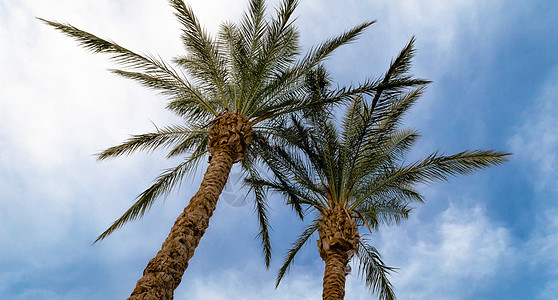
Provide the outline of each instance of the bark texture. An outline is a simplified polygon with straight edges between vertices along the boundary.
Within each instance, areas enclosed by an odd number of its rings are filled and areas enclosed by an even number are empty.
[[[208,150],[211,154],[212,158],[204,176],[198,192],[192,197],[188,205],[176,220],[168,236],[162,245],[161,249],[153,259],[151,259],[144,271],[143,277],[138,280],[135,288],[128,300],[166,300],[173,299],[173,293],[180,283],[189,261],[209,225],[209,220],[215,210],[218,199],[227,181],[233,163],[243,158],[252,136],[252,130],[249,122],[235,114],[227,113],[215,119],[211,130]]]
[[[323,292],[322,296],[324,300],[337,300],[344,299],[345,291],[345,284],[347,264],[357,248],[359,240],[358,228],[356,226],[353,219],[343,207],[339,206],[323,212],[320,222],[318,246],[320,255],[325,263],[325,268],[323,282]]]
[[[252,139],[253,133],[251,123],[240,115],[233,113],[225,113],[214,120],[215,125],[211,129],[209,137],[209,143],[208,150],[212,156],[221,149],[225,148],[233,153],[233,159],[235,163],[243,159],[246,153],[248,147]]]

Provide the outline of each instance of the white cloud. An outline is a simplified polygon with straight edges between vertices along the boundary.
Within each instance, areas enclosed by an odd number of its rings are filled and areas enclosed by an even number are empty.
[[[465,299],[490,287],[490,282],[503,276],[507,272],[514,269],[522,257],[511,244],[509,233],[506,229],[491,222],[482,207],[463,208],[452,205],[431,223],[423,223],[415,219],[402,227],[383,230],[378,239],[373,239],[388,265],[401,268],[390,277],[400,299]],[[226,268],[222,271],[217,271],[208,276],[189,277],[187,273],[176,294],[177,298],[206,299],[320,299],[322,288],[323,263],[315,252],[313,263],[300,265],[295,263],[278,290],[273,289],[275,270],[266,273],[259,263],[260,257],[255,257],[240,269]],[[355,270],[346,280],[347,299],[370,299],[370,293]],[[314,244],[310,242],[309,253],[316,250]],[[231,249],[236,248],[237,244],[230,244]]]
[[[558,209],[554,208],[546,211],[537,218],[537,224],[539,229],[531,238],[526,245],[526,249],[527,257],[525,258],[527,262],[532,268],[537,270],[541,274],[545,274],[548,279],[543,285],[541,290],[537,293],[537,299],[554,299],[558,291]]]
[[[253,263],[249,263],[242,269],[226,269],[217,274],[212,274],[211,276],[197,277],[191,280],[185,279],[174,295],[178,299],[213,300],[221,300],[268,299],[272,300],[293,299],[318,300],[322,298],[322,290],[323,261],[318,258],[313,266],[304,268],[295,266],[283,280],[279,287],[275,290],[275,269],[266,273],[260,265],[256,267]],[[370,292],[355,274],[347,277],[345,298],[355,300],[372,298]]]
[[[265,274],[254,274],[250,267],[243,270],[226,270],[217,275],[213,275],[209,277],[192,279],[192,282],[184,282],[185,288],[177,290],[176,298],[189,299],[223,300],[228,299],[234,300],[251,299],[303,299],[316,300],[321,299],[321,280],[312,274],[298,274],[282,284],[278,289],[274,289],[274,282]],[[261,281],[262,276],[269,279],[266,281]],[[260,277],[259,281],[254,279]]]
[[[489,288],[491,282],[514,268],[521,258],[519,253],[511,244],[509,233],[506,229],[491,222],[482,207],[463,208],[452,205],[431,223],[422,223],[415,219],[408,224],[400,227],[383,230],[372,242],[376,244],[386,263],[400,269],[390,277],[396,289],[396,293],[400,299],[466,299]],[[225,299],[320,299],[322,290],[323,263],[316,254],[311,264],[299,265],[295,262],[291,270],[277,290],[273,288],[275,271],[265,272],[258,262],[260,256],[243,265],[242,269],[227,268],[207,276],[199,276],[192,278],[186,275],[176,294],[177,298],[220,300]],[[346,299],[370,299],[370,292],[364,284],[354,268],[354,272],[347,277],[346,290]],[[312,242],[309,251],[316,250]]]
[[[556,96],[558,92],[558,68],[549,73],[548,79],[542,86],[540,93],[534,96],[531,106],[527,108],[523,116],[521,125],[517,129],[516,134],[509,140],[514,156],[527,172],[526,176],[535,188],[532,198],[535,214],[531,216],[534,229],[529,239],[524,245],[525,263],[547,279],[540,283],[542,287],[538,292],[537,299],[554,299],[558,290],[558,225],[558,205],[556,201],[556,194],[558,190],[558,130],[558,103]]]
[[[513,259],[514,251],[510,244],[510,236],[506,229],[490,222],[482,206],[467,208],[451,206],[435,219],[434,222],[421,224],[415,219],[399,228],[392,228],[383,230],[380,236],[380,251],[388,264],[401,269],[391,277],[397,291],[397,295],[403,299],[466,299],[473,294],[487,287],[486,283],[504,269],[510,267],[514,263]]]
[[[557,178],[558,172],[558,103],[556,96],[558,93],[558,69],[551,73],[543,87],[541,93],[535,97],[531,106],[527,108],[522,125],[518,129],[514,137],[509,140],[513,151],[521,162],[527,165],[534,165],[534,168],[529,168],[534,173],[533,182],[540,191],[547,189],[550,191],[557,191],[558,182]]]
[[[165,54],[180,46],[179,42],[168,47],[162,40],[178,41],[178,29],[166,3],[158,4],[153,1],[136,2],[124,12],[112,1],[3,1],[0,25],[0,138],[0,191],[0,251],[3,268],[0,272],[6,296],[19,286],[24,290],[18,299],[32,299],[43,296],[47,299],[62,299],[65,292],[53,293],[54,287],[40,288],[41,283],[31,280],[46,272],[54,272],[69,266],[87,268],[86,263],[97,266],[101,263],[94,256],[105,251],[105,259],[114,265],[114,257],[122,258],[117,262],[125,265],[132,254],[140,254],[146,236],[153,234],[152,225],[134,233],[118,237],[127,243],[109,243],[92,248],[89,243],[129,206],[136,195],[145,188],[161,169],[170,164],[159,155],[154,159],[140,156],[97,164],[91,154],[124,140],[129,133],[139,133],[153,129],[149,119],[160,125],[174,121],[173,117],[164,110],[164,100],[139,86],[117,78],[105,70],[109,65],[104,57],[96,57],[77,47],[76,43],[36,20],[35,16],[65,21],[114,39],[138,49],[149,43],[151,47],[146,50],[159,50]],[[145,23],[147,15],[162,20],[155,26]],[[13,276],[13,268],[21,271],[21,276]],[[118,256],[126,252],[128,257]]]

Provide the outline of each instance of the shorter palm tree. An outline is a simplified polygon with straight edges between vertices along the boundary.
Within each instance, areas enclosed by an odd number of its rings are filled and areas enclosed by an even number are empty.
[[[343,299],[348,263],[354,255],[359,260],[359,272],[374,293],[379,293],[380,299],[396,299],[387,275],[394,269],[387,267],[382,261],[377,250],[364,239],[358,230],[365,226],[370,231],[377,230],[380,224],[396,224],[409,217],[411,202],[423,202],[423,196],[417,191],[417,185],[446,179],[459,174],[466,174],[505,162],[509,154],[491,150],[466,151],[450,156],[434,153],[410,164],[401,163],[406,154],[420,137],[415,129],[399,129],[399,124],[403,116],[422,94],[428,81],[410,78],[407,74],[414,54],[414,37],[392,62],[388,71],[383,77],[375,81],[377,90],[369,104],[364,97],[355,97],[347,109],[340,127],[335,125],[333,115],[326,110],[314,110],[305,114],[303,118],[292,117],[291,122],[277,129],[277,136],[283,137],[272,144],[259,143],[272,176],[268,178],[255,175],[247,180],[258,198],[264,197],[267,190],[282,193],[301,216],[310,211],[318,212],[315,220],[307,226],[289,251],[276,279],[278,285],[301,248],[316,231],[319,235],[318,244],[319,253],[325,264],[323,283],[323,299]],[[324,70],[317,75],[312,92],[316,97],[328,97]],[[413,87],[400,83],[414,81],[418,83]]]

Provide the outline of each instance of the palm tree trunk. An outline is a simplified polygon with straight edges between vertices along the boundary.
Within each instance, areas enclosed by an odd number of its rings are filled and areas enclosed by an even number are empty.
[[[236,155],[233,151],[226,151],[226,148],[221,148],[220,151],[215,151],[197,193],[193,196],[185,209],[175,222],[167,238],[162,245],[161,249],[157,254],[148,264],[144,271],[142,278],[138,280],[136,286],[128,300],[166,300],[173,299],[173,293],[180,283],[189,261],[209,225],[209,220],[215,210],[218,199],[226,183]]]
[[[324,277],[323,280],[323,293],[322,295],[324,300],[340,300],[344,299],[345,291],[346,267],[348,263],[348,251],[336,248],[330,248],[326,253]]]
[[[319,233],[320,237],[317,242],[320,255],[325,263],[325,268],[323,282],[323,292],[322,296],[324,300],[340,300],[344,299],[345,291],[346,268],[350,258],[354,253],[357,248],[359,238],[358,229],[353,219],[345,208],[340,204],[329,209],[321,210],[321,219],[319,222]]]

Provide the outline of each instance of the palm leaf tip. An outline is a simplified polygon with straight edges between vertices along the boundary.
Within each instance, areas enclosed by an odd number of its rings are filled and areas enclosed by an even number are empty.
[[[95,240],[94,244],[102,240],[129,222],[142,217],[152,206],[155,201],[162,196],[166,196],[173,188],[181,183],[182,179],[188,170],[191,163],[191,160],[186,160],[177,166],[166,170],[156,178],[153,184],[136,198],[137,200],[122,216],[112,223],[110,227],[106,230]]]
[[[102,39],[94,35],[79,29],[70,24],[47,20],[46,19],[38,18],[41,21],[47,25],[54,27],[57,30],[68,36],[73,38],[85,48],[95,53],[104,52],[123,52],[124,49],[112,42],[107,40]]]
[[[379,294],[379,298],[383,300],[392,300],[396,299],[394,289],[393,291],[393,286],[389,280],[388,276],[397,269],[386,266],[384,262],[383,262],[379,253],[374,247],[369,245],[366,241],[361,241],[358,250],[358,257],[360,262],[359,267],[359,273],[365,278],[366,286],[372,291],[370,292]]]
[[[473,172],[478,169],[484,169],[493,166],[502,164],[508,161],[512,154],[495,150],[469,150],[450,156],[440,158],[440,161],[442,161],[459,173],[464,174]]]
[[[511,153],[502,152],[494,150],[468,150],[453,155],[445,156],[438,153],[434,153],[410,166],[398,170],[403,176],[400,178],[407,178],[415,182],[430,183],[436,181],[444,181],[449,179],[449,177],[454,177],[458,175],[466,175],[471,174],[479,170],[502,164],[508,161]]]
[[[271,227],[269,223],[268,212],[269,207],[265,200],[264,193],[261,187],[258,187],[253,189],[255,196],[254,209],[257,215],[259,226],[259,232],[257,236],[260,240],[262,246],[262,250],[264,257],[266,268],[269,269],[272,255],[271,239],[269,233]]]
[[[277,288],[285,274],[287,273],[296,255],[302,247],[308,240],[319,228],[319,220],[314,220],[312,224],[308,225],[303,232],[292,245],[292,248],[288,251],[284,262],[277,275],[275,288]]]
[[[103,240],[111,234],[129,222],[142,217],[150,208],[154,201],[156,196],[153,195],[153,187],[143,192],[139,197],[138,201],[123,214],[120,218],[113,222],[109,228],[107,229],[100,235],[97,238],[93,243],[94,244]]]
[[[308,58],[315,63],[317,63],[327,58],[334,51],[339,47],[343,45],[349,44],[355,41],[363,32],[366,29],[376,22],[377,21],[370,21],[364,22],[358,25],[336,37],[328,40],[323,43],[314,49],[310,51],[311,55],[308,55]]]

